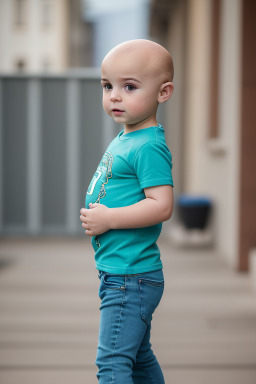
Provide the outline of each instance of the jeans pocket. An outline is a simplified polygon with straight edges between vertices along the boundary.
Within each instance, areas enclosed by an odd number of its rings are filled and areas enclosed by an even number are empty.
[[[125,277],[112,274],[104,274],[102,279],[103,283],[107,289],[111,289],[124,290],[125,288]]]
[[[147,325],[151,322],[153,313],[159,304],[163,294],[164,288],[164,280],[157,280],[149,278],[140,278],[139,281],[140,300],[141,306],[141,318],[145,321]]]
[[[111,293],[111,291],[114,295],[114,292],[124,292],[125,290],[125,277],[123,276],[113,275],[115,274],[100,273],[99,278],[100,276],[99,296],[101,300],[104,298],[107,292]]]

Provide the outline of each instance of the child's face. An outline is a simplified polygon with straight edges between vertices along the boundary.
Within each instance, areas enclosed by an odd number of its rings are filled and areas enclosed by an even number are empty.
[[[124,124],[126,132],[133,130],[157,125],[156,118],[156,113],[158,105],[158,98],[161,82],[157,74],[143,58],[133,54],[123,54],[121,55],[113,55],[104,60],[102,66],[103,105],[103,107],[107,114],[113,118],[117,123]]]

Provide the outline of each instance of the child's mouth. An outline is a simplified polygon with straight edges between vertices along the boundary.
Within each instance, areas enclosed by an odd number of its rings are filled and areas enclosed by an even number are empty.
[[[116,109],[112,109],[112,113],[113,112],[115,116],[119,116],[125,111],[118,109],[114,108]]]

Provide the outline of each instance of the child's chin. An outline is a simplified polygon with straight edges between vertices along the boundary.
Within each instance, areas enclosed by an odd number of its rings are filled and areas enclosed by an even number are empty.
[[[125,119],[120,116],[111,116],[116,123],[122,124],[126,124],[127,123]]]

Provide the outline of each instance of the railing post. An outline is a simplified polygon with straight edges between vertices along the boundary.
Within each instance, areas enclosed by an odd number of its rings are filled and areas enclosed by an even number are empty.
[[[28,154],[27,152],[28,160],[28,212],[28,234],[39,234],[42,226],[41,221],[42,212],[41,211],[41,190],[42,192],[41,183],[42,178],[41,155],[41,103],[40,80],[35,78],[31,78],[27,80],[28,82],[28,108],[27,112],[28,116]]]
[[[1,233],[3,225],[3,117],[2,119],[3,114],[3,110],[2,103],[3,105],[2,86],[2,82],[0,79],[0,233]]]
[[[80,161],[79,152],[79,129],[80,125],[79,96],[79,79],[68,79],[67,82],[67,153],[67,222],[67,229],[68,233],[73,234],[77,233],[79,213],[79,173],[80,175],[79,166],[79,159]]]

